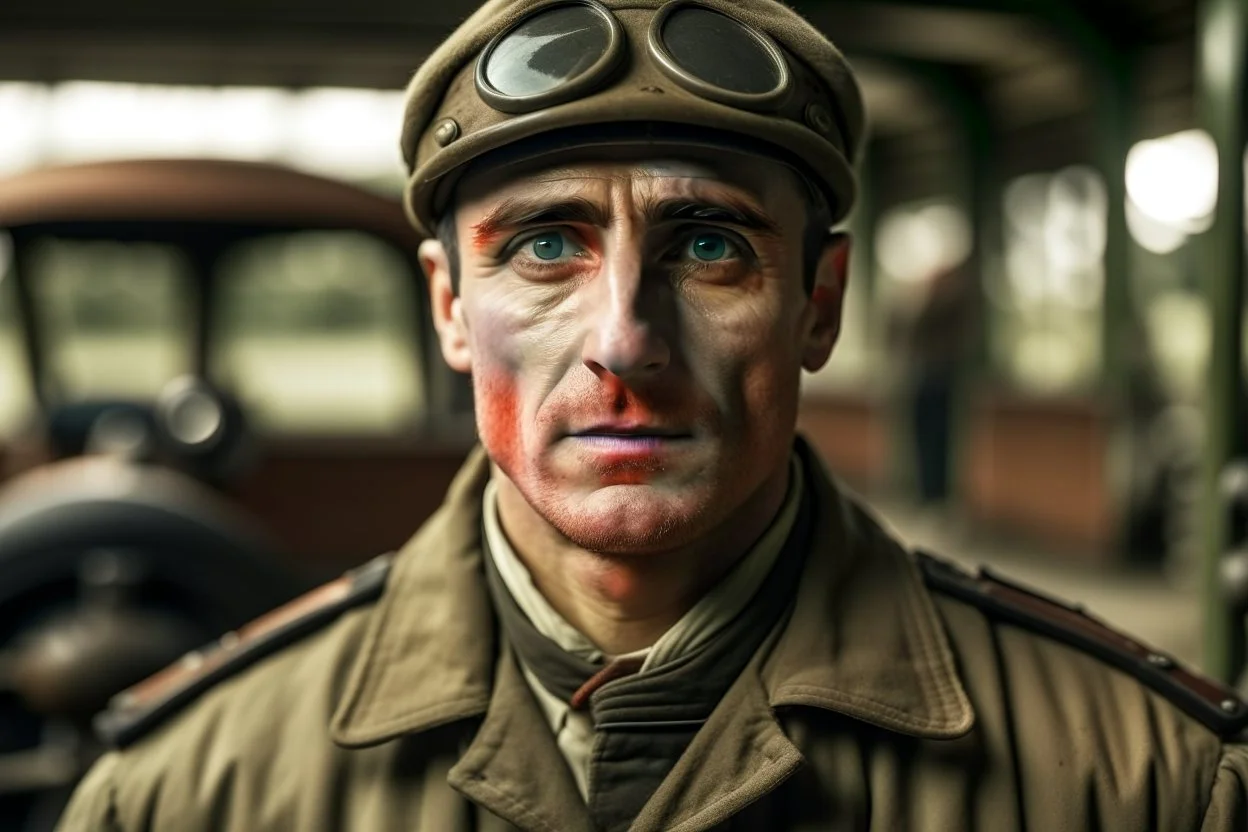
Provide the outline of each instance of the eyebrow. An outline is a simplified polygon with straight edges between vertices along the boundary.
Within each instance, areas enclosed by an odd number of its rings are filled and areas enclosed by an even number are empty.
[[[601,204],[582,198],[571,198],[553,201],[541,198],[513,197],[503,201],[473,226],[474,241],[479,248],[487,246],[507,229],[530,225],[579,223],[605,228],[611,224],[610,210]],[[670,198],[643,203],[642,213],[646,222],[651,225],[680,220],[696,220],[727,224],[771,236],[781,236],[780,226],[759,209],[747,201],[724,195],[713,199]]]
[[[473,227],[474,241],[479,248],[487,245],[507,229],[527,225],[570,223],[582,223],[600,227],[608,227],[611,215],[603,206],[582,198],[575,198],[553,201],[537,198],[514,197],[504,200]]]
[[[668,199],[645,205],[643,214],[650,224],[680,220],[699,220],[727,224],[773,236],[780,236],[781,232],[779,225],[762,211],[746,201],[727,196],[722,196],[712,200],[690,199]]]

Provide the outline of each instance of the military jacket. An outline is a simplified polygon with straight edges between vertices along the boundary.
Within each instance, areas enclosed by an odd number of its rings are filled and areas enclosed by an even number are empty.
[[[632,824],[633,830],[912,830],[916,831],[1248,830],[1248,748],[1232,735],[1239,723],[1214,717],[1220,693],[1166,660],[1144,659],[1130,639],[1119,641],[1080,613],[906,552],[862,509],[837,491],[810,450],[798,443],[817,510],[803,577],[789,617],[761,647]],[[501,641],[483,575],[480,503],[489,465],[477,451],[453,485],[444,505],[394,560],[382,590],[363,603],[349,604],[281,648],[256,652],[230,639],[209,685],[172,684],[122,732],[126,747],[103,756],[79,787],[59,827],[66,832],[337,830],[469,832],[592,830],[584,803],[508,645]]]

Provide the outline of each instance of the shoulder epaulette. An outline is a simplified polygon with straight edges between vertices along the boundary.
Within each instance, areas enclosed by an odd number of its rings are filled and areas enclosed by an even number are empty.
[[[261,659],[321,629],[350,609],[376,599],[382,594],[393,556],[383,555],[291,601],[205,647],[187,654],[177,662],[145,680],[113,697],[107,710],[96,716],[94,723],[95,731],[102,741],[115,748],[127,746],[223,680],[235,675]]]
[[[1068,603],[1007,580],[983,568],[973,573],[926,553],[917,553],[917,560],[929,588],[976,606],[990,617],[1034,631],[1090,654],[1130,675],[1162,695],[1190,716],[1222,736],[1236,736],[1248,728],[1248,705],[1232,689],[1192,671],[1167,654],[1149,647],[1089,615],[1081,605]]]

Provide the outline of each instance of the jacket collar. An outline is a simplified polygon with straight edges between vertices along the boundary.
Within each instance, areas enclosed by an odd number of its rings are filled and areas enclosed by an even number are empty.
[[[912,557],[859,506],[839,492],[816,455],[801,438],[797,447],[806,467],[816,513],[811,548],[791,619],[762,668],[762,678],[772,707],[800,705],[836,711],[892,731],[923,738],[950,739],[966,734],[974,724],[974,712],[962,685],[944,627]]]
[[[975,720],[938,615],[912,559],[871,518],[837,491],[812,449],[800,438],[796,446],[804,465],[816,515],[812,546],[789,623],[758,673],[769,706],[810,706],[835,711],[893,731],[925,738],[952,738],[967,733]],[[363,747],[487,712],[498,654],[497,629],[483,574],[481,535],[482,494],[489,475],[488,459],[480,448],[473,452],[449,490],[445,503],[397,556],[385,592],[373,611],[366,635],[331,721],[331,737],[343,747]]]
[[[396,556],[385,589],[372,614],[366,634],[331,721],[331,738],[344,747],[363,747],[484,713],[490,700],[497,651],[495,622],[483,572],[481,533],[481,500],[489,474],[489,462],[482,448],[474,450],[450,486],[445,502]]]

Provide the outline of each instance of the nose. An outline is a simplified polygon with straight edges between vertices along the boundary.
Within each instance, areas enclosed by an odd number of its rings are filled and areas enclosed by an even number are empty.
[[[639,257],[625,255],[609,260],[597,279],[589,282],[590,291],[585,308],[588,324],[582,355],[584,364],[599,377],[609,374],[626,381],[642,379],[657,374],[667,367],[671,359],[670,347],[657,324],[659,300],[656,287],[647,287]]]

